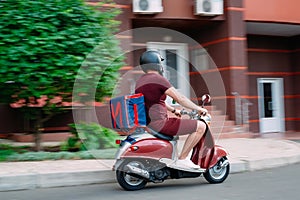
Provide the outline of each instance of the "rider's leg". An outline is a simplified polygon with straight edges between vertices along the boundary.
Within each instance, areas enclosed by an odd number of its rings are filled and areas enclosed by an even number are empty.
[[[197,129],[196,132],[193,133],[188,136],[186,140],[181,153],[179,157],[180,160],[186,159],[189,153],[192,149],[200,140],[204,134],[205,132],[206,126],[203,122],[199,121],[198,121],[197,125]]]

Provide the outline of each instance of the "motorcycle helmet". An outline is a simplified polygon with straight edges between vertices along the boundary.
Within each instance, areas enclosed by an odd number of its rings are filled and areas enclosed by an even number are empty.
[[[141,55],[140,60],[140,65],[142,69],[146,74],[148,72],[146,71],[152,70],[157,71],[162,75],[164,70],[161,62],[162,61],[164,60],[161,56],[159,52],[154,50],[148,50]]]

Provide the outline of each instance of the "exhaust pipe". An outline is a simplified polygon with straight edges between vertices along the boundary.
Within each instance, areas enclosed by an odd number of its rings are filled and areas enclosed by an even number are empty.
[[[131,165],[127,165],[128,169],[129,169],[129,173],[131,173],[142,177],[148,179],[150,178],[150,175],[148,171],[137,167]]]

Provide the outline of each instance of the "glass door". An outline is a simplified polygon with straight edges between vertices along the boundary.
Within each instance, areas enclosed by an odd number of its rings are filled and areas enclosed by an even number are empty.
[[[284,115],[283,92],[283,83],[282,79],[278,78],[279,79],[267,79],[259,78],[258,81],[259,104],[260,126],[260,132],[262,133],[273,132],[280,132],[284,131]]]

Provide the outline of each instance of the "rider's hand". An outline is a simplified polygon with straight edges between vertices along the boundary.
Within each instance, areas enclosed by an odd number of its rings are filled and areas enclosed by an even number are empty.
[[[198,110],[198,113],[202,116],[206,116],[204,115],[208,114],[208,110],[204,108],[200,108],[202,109]]]

